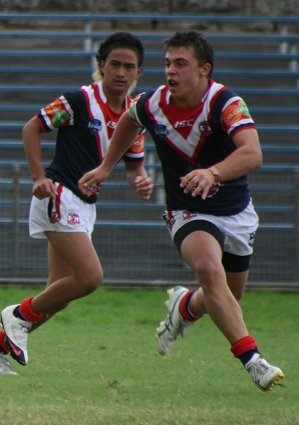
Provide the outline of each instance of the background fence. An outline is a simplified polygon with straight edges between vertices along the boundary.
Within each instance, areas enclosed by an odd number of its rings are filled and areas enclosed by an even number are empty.
[[[99,42],[116,29],[129,30],[139,35],[145,44],[146,56],[143,75],[135,92],[144,91],[164,82],[162,40],[175,29],[196,27],[204,22],[207,28],[206,32],[215,49],[215,79],[230,86],[245,99],[257,124],[264,153],[264,166],[250,176],[253,199],[260,217],[260,229],[257,236],[249,286],[289,288],[299,288],[298,187],[299,131],[298,118],[299,76],[298,63],[299,19],[295,17],[264,17],[172,15],[139,15],[9,14],[2,13],[0,17],[2,28],[0,35],[0,153],[0,218],[1,244],[0,266],[2,281],[45,280],[47,273],[46,241],[29,240],[27,226],[32,184],[28,173],[21,140],[21,127],[39,108],[64,92],[89,83],[94,66],[94,54]],[[98,205],[98,218],[94,234],[94,242],[104,267],[107,282],[160,285],[175,282],[193,282],[193,274],[183,263],[170,240],[161,218],[164,206],[164,199],[160,166],[150,139],[146,143],[146,165],[155,181],[155,190],[150,202],[139,201],[126,183],[121,164],[105,184]],[[45,163],[52,157],[55,136],[54,132],[45,136],[43,146]],[[249,33],[245,25],[251,22],[267,22],[267,33]]]

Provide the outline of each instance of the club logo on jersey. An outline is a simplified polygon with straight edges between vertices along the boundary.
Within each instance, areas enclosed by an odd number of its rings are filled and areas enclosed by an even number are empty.
[[[203,121],[199,123],[199,129],[202,135],[206,137],[207,137],[212,134],[212,131],[210,126],[208,122],[209,121]]]
[[[90,131],[92,134],[96,134],[98,132],[102,129],[102,122],[100,120],[96,119],[92,119],[88,124],[88,127]]]
[[[55,111],[52,117],[52,125],[55,127],[59,127],[66,123],[69,119],[69,114],[64,110],[59,110]]]
[[[67,216],[67,222],[69,225],[73,225],[73,226],[81,224],[80,223],[80,218],[78,214],[73,212],[69,212]]]
[[[239,121],[243,118],[247,118],[251,116],[248,109],[246,104],[245,103],[242,99],[238,99],[238,101],[231,104],[224,109],[222,117],[223,117],[223,121],[225,122],[226,126],[230,126],[235,123]]]
[[[155,126],[154,131],[157,136],[164,136],[164,137],[168,135],[169,133],[169,132],[167,128],[168,127],[162,124],[158,124],[156,125]]]

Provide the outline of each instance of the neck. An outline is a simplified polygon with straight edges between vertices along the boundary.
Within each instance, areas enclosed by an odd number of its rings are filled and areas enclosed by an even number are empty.
[[[116,112],[120,112],[123,110],[124,106],[124,101],[125,97],[123,96],[119,97],[115,96],[107,96],[107,102],[111,109],[112,109]]]
[[[203,98],[207,92],[209,88],[209,84],[207,81],[207,84],[205,84],[193,90],[186,94],[184,94],[180,97],[181,96],[174,96],[172,94],[169,101],[179,107],[188,108],[194,107],[201,103]]]
[[[112,109],[116,112],[120,112],[123,110],[125,98],[126,98],[126,94],[124,93],[117,93],[112,91],[108,89],[103,84],[103,90],[107,100],[107,102],[111,109]]]

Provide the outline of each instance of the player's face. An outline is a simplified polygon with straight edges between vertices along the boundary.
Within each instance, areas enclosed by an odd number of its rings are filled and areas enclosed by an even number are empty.
[[[176,48],[170,47],[165,54],[165,68],[167,84],[171,93],[172,99],[177,100],[185,100],[188,104],[188,100],[194,99],[195,95],[202,96],[202,91],[206,90],[210,68],[210,64],[199,64],[198,60],[195,56],[193,48],[181,47]]]
[[[102,80],[105,87],[110,91],[112,91],[118,94],[126,94],[135,81],[137,80],[141,72],[141,69],[138,65],[138,59],[136,54],[133,50],[124,48],[116,48],[110,52],[105,62],[101,63],[101,69],[103,76]]]

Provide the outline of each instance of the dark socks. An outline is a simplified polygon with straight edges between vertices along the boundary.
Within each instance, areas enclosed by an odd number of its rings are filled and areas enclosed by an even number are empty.
[[[14,316],[21,319],[22,320],[26,320],[22,315],[20,312],[20,306],[17,306],[14,310],[13,312]]]

